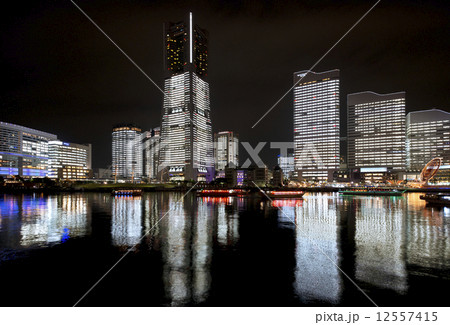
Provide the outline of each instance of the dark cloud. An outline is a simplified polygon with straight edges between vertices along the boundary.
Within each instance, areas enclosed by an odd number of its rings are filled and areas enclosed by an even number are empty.
[[[242,141],[292,141],[292,116],[291,95],[287,96],[256,128],[250,126],[291,87],[293,72],[309,68],[318,58],[330,48],[375,1],[197,1],[190,3],[183,1],[76,1],[147,74],[162,86],[163,22],[180,20],[186,12],[193,10],[195,21],[210,32],[210,71],[211,101],[214,130],[233,130],[239,133]],[[134,122],[146,129],[160,125],[162,94],[68,1],[33,1],[28,3],[18,2],[2,12],[1,61],[3,75],[1,120],[19,124],[54,133],[67,141],[93,143],[94,166],[100,167],[110,163],[111,127],[119,122]],[[345,107],[346,93],[367,90],[381,92],[407,91],[407,111],[436,107],[448,110],[448,64],[449,42],[448,2],[428,1],[382,1],[316,68],[317,72],[337,68],[341,70],[341,105]],[[267,149],[264,153],[264,159],[273,165],[276,153]]]

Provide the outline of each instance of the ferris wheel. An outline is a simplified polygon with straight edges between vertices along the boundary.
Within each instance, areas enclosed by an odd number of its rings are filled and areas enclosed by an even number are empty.
[[[442,165],[443,159],[439,157],[436,157],[431,160],[426,164],[421,173],[419,178],[422,183],[425,184],[432,178],[433,178],[438,171],[441,165]]]

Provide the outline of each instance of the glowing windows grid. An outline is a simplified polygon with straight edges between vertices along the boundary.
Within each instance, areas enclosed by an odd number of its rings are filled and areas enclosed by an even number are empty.
[[[294,89],[294,159],[295,171],[299,173],[304,178],[308,179],[327,180],[329,177],[329,171],[334,170],[339,168],[339,83],[339,74],[338,69],[320,73],[310,72],[303,79]],[[307,72],[299,72],[294,74],[294,82],[303,76]]]

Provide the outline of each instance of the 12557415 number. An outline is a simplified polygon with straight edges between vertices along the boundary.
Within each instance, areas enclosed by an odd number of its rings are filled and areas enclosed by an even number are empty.
[[[390,321],[394,322],[398,321],[403,322],[408,321],[406,322],[416,321],[433,322],[437,321],[438,317],[437,316],[437,312],[381,312],[377,312],[377,321]]]

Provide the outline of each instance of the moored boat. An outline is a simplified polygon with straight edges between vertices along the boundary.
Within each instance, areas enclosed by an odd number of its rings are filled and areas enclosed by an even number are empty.
[[[375,188],[355,188],[340,190],[339,193],[343,195],[358,195],[379,196],[402,196],[406,191],[407,190],[402,190],[387,188],[377,188],[373,187]]]
[[[240,196],[248,194],[248,191],[243,189],[203,189],[197,191],[197,196],[204,197],[221,197],[236,196]]]
[[[268,197],[271,199],[289,199],[302,198],[305,193],[304,191],[288,190],[274,190],[270,191],[265,191],[263,195]]]
[[[117,189],[112,191],[112,195],[115,196],[141,196],[142,194],[142,190],[140,189]]]
[[[235,190],[229,189],[231,190],[223,189],[214,189],[206,190],[208,189],[203,189],[198,191],[197,192],[197,196],[202,196],[219,197],[234,196],[236,195],[234,191]]]
[[[430,193],[425,195],[421,195],[419,199],[425,200],[427,205],[429,205],[450,206],[450,193],[442,193],[434,194]]]

